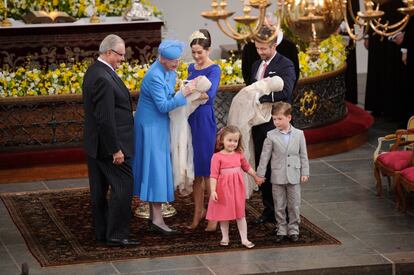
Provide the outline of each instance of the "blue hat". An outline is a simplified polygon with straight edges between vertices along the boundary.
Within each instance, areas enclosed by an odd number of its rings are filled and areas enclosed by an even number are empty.
[[[172,40],[164,39],[159,46],[158,51],[161,56],[168,59],[175,60],[175,59],[179,59],[182,53],[185,46],[186,45],[182,42],[177,40]]]

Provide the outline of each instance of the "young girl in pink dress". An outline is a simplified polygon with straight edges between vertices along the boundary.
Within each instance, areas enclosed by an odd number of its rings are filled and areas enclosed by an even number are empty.
[[[219,133],[216,144],[216,152],[213,156],[211,162],[211,173],[210,178],[211,194],[206,217],[208,220],[219,221],[222,235],[221,246],[229,246],[229,220],[236,220],[242,244],[247,248],[253,248],[254,244],[247,239],[247,225],[245,217],[245,202],[246,196],[245,185],[243,179],[243,171],[254,177],[257,184],[262,184],[262,179],[258,177],[245,158],[242,152],[241,139],[241,135],[239,129],[234,126],[225,126]]]

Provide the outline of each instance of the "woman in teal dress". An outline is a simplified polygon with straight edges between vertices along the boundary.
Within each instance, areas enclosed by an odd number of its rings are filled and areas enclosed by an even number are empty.
[[[204,189],[206,188],[209,196],[210,190],[209,178],[210,174],[210,163],[214,150],[217,127],[214,112],[214,103],[220,80],[220,67],[213,62],[209,57],[211,42],[210,33],[205,28],[194,32],[190,37],[191,53],[195,63],[190,64],[188,70],[188,80],[192,80],[200,76],[206,76],[212,84],[210,89],[207,92],[209,99],[205,104],[199,106],[190,116],[188,120],[191,129],[194,158],[193,157],[195,179],[193,185],[194,213],[192,223],[187,227],[194,230],[206,213],[204,202]],[[216,230],[217,222],[210,221],[205,231],[212,231]]]
[[[170,122],[168,112],[187,103],[185,97],[192,91],[193,86],[189,86],[184,90],[175,94],[174,89],[176,81],[176,71],[184,45],[181,41],[163,40],[159,47],[159,59],[153,63],[144,77],[140,89],[140,95],[135,115],[135,123],[134,127],[135,137],[135,156],[133,160],[134,190],[134,195],[137,195],[143,201],[150,202],[150,218],[149,223],[150,229],[166,234],[172,234],[177,232],[167,226],[163,219],[161,211],[161,204],[164,202],[170,202],[174,200],[174,189],[173,176],[170,153]]]

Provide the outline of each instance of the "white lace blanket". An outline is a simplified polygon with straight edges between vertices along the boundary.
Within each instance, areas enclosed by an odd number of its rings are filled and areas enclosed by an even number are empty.
[[[197,107],[207,102],[208,98],[201,100],[199,99],[202,93],[197,91],[187,97],[187,105],[182,106],[169,112],[170,120],[170,145],[172,160],[174,183],[174,188],[179,190],[181,194],[186,195],[190,194],[192,191],[192,187],[194,179],[194,172],[193,153],[191,129],[187,119]]]
[[[233,99],[229,111],[227,125],[232,125],[236,126],[240,129],[242,137],[242,143],[244,150],[244,154],[247,160],[254,169],[255,166],[255,153],[251,130],[253,126],[265,123],[269,121],[271,117],[272,104],[259,104],[258,99],[263,95],[267,95],[271,92],[274,92],[283,90],[283,80],[277,76],[273,76],[275,77],[263,79],[241,89]],[[257,190],[258,188],[253,179],[253,178],[244,173],[244,180],[246,187],[246,197],[249,198],[254,190]]]

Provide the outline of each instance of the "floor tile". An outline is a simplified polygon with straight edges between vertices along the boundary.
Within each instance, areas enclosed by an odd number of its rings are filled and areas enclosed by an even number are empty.
[[[344,175],[340,174],[331,174],[327,175],[311,175],[308,182],[306,184],[302,184],[302,190],[313,190],[317,189],[338,188],[343,188],[354,187],[358,186],[358,183],[352,179]]]
[[[401,216],[403,215],[396,210],[395,204],[383,199],[377,199],[374,194],[373,197],[369,200],[344,201],[340,202],[318,203],[313,203],[312,206],[320,212],[334,220],[346,220],[359,219],[373,217]]]
[[[354,160],[346,160],[332,161],[334,160],[327,161],[328,164],[332,166],[336,169],[343,173],[350,172],[357,170],[372,170],[373,168],[373,163],[372,159],[356,159]]]
[[[46,190],[46,188],[43,182],[27,182],[25,183],[16,183],[4,184],[0,184],[0,193],[17,192],[35,191],[42,190]]]
[[[177,269],[196,268],[200,268],[204,266],[197,256],[191,256],[169,257],[156,258],[152,259],[142,259],[127,261],[119,261],[112,263],[118,271],[122,273],[147,272],[155,270],[166,270]]]
[[[137,275],[142,274],[155,275],[155,274],[162,275],[196,275],[194,274],[201,275],[210,275],[214,274],[207,268],[193,268],[191,269],[181,269],[175,270],[155,271],[144,272],[134,273],[128,273],[128,275]]]
[[[311,176],[320,175],[332,174],[336,174],[339,172],[334,169],[326,164],[322,162],[312,162],[311,161],[309,171],[310,169],[310,174]]]
[[[357,185],[352,187],[340,188],[325,188],[322,193],[321,189],[315,189],[308,188],[302,190],[302,199],[303,199],[310,203],[326,203],[331,202],[335,203],[340,202],[354,201],[367,200],[375,199],[376,197],[374,193],[367,189]]]
[[[45,181],[45,183],[49,189],[55,189],[74,188],[85,187],[89,187],[89,180],[86,178],[81,178],[77,179],[71,179],[57,180]]]
[[[382,253],[388,253],[406,251],[412,251],[414,246],[414,232],[412,233],[398,233],[392,234],[394,233],[384,234],[361,234],[361,238],[369,245],[374,249]]]

